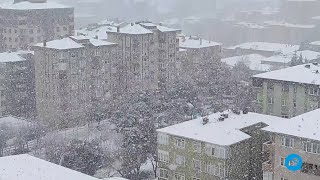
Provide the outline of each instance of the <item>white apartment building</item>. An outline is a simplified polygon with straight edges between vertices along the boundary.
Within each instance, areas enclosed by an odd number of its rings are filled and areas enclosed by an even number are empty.
[[[53,127],[59,127],[81,122],[90,110],[94,104],[99,104],[104,102],[110,98],[113,87],[112,79],[115,66],[113,63],[116,58],[116,44],[96,39],[91,39],[81,36],[79,37],[70,37],[37,44],[33,47],[35,52],[35,71],[36,93],[36,104],[38,116],[40,120],[48,121]]]
[[[263,129],[265,131],[269,133],[271,137],[271,141],[264,143],[263,148],[265,153],[269,155],[269,159],[263,163],[263,180],[320,180],[320,137],[319,130],[320,126],[319,124],[320,110],[318,109],[293,118],[286,121],[279,122],[276,124],[271,125]],[[289,171],[285,165],[285,158],[291,154],[298,154],[302,159],[302,170],[296,171]]]
[[[53,2],[49,0],[28,0],[11,0],[13,1],[0,4],[0,52],[9,51],[14,51],[18,49],[29,49],[31,45],[45,41],[48,41],[59,38],[62,36],[70,35],[74,35],[74,9],[70,7]]]

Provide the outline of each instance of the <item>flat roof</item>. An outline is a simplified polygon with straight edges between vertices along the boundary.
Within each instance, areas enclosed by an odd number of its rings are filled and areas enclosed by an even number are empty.
[[[221,113],[212,114],[208,116],[209,120],[208,124],[204,125],[202,123],[202,118],[199,118],[181,123],[157,130],[160,133],[164,133],[175,136],[182,137],[199,141],[210,143],[216,145],[224,146],[228,146],[242,141],[250,138],[251,136],[241,131],[241,129],[247,127],[260,123],[272,124],[276,124],[280,121],[286,120],[283,118],[273,116],[254,113],[243,114],[237,115],[228,110],[229,117],[221,122],[217,119],[220,117]]]
[[[216,42],[203,39],[202,39],[198,37],[191,36],[182,36],[184,37],[179,37],[179,46],[180,48],[193,49],[197,49],[204,48],[208,47],[221,46],[221,43]]]
[[[242,49],[255,50],[265,51],[274,52],[279,52],[283,54],[293,53],[295,51],[299,50],[300,46],[299,45],[283,44],[278,43],[262,42],[247,42],[238,45],[227,48],[228,49],[234,49],[238,48]]]
[[[39,43],[34,46],[40,47],[43,47],[48,48],[61,50],[72,49],[80,48],[84,47],[84,46],[76,42],[70,38],[68,37],[65,38],[51,41],[46,42],[46,46],[44,46],[44,43]]]
[[[289,119],[289,123],[283,121],[276,124],[273,124],[267,127],[263,128],[263,130],[271,132],[276,133],[300,137],[312,140],[320,141],[320,118],[319,120],[320,114],[320,109],[318,109]]]
[[[0,179],[3,180],[98,180],[98,179],[87,175],[52,163],[32,156],[25,154],[22,155],[10,156],[0,158]]]
[[[12,2],[8,2],[1,4],[0,3],[0,8],[7,9],[20,10],[24,10],[49,9],[57,9],[68,8],[72,8],[58,3],[47,1],[49,2],[39,3],[33,3],[26,1],[25,1],[18,3],[13,3],[13,1]]]
[[[118,33],[129,34],[139,35],[140,34],[153,34],[153,32],[143,27],[140,24],[132,23],[127,25],[123,27],[121,27],[119,28],[120,32],[118,32]],[[109,32],[116,32],[117,34],[117,28],[115,26],[114,28],[106,29],[108,33]]]
[[[248,54],[250,55],[236,56],[230,57],[221,59],[221,61],[232,67],[236,66],[236,64],[242,61],[243,62],[248,66],[251,70],[258,71],[266,72],[271,70],[272,69],[272,65],[267,64],[263,64],[261,63],[263,59],[267,58],[266,57],[258,54]]]
[[[320,85],[320,65],[316,65],[312,63],[308,63],[308,64],[299,65],[274,71],[264,73],[252,76],[255,78],[259,78],[266,79],[283,81],[299,83],[306,84],[316,85]]]

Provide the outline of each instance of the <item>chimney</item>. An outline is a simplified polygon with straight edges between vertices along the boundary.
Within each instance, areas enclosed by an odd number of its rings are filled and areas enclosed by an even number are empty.
[[[117,27],[117,31],[119,34],[120,30],[120,27],[118,25]]]
[[[209,122],[209,118],[207,117],[203,117],[202,120],[202,124],[205,125]]]
[[[47,45],[47,40],[44,40],[43,43],[43,47],[46,47]]]
[[[248,114],[249,110],[247,107],[243,109],[243,114]]]

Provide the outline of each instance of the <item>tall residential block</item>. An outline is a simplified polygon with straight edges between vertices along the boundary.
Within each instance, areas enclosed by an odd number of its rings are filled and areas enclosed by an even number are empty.
[[[23,0],[21,1],[17,1],[0,4],[0,52],[9,51],[9,50],[13,51],[19,49],[29,49],[31,45],[45,41],[48,41],[56,39],[62,36],[70,35],[74,35],[74,9],[63,5],[45,0]]]
[[[53,126],[57,127],[77,124],[83,122],[94,106],[101,104],[110,98],[113,86],[111,77],[115,66],[112,61],[116,59],[116,44],[96,39],[91,39],[81,36],[76,37],[70,37],[37,44],[34,46],[35,56],[36,99],[38,118],[48,122]]]

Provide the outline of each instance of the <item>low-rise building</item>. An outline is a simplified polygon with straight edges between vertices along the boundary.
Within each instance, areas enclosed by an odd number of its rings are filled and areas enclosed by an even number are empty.
[[[157,130],[158,136],[158,142],[159,180],[196,180],[200,179],[209,180],[227,179],[232,180],[243,180],[262,179],[262,162],[268,159],[261,154],[262,146],[262,142],[266,142],[267,138],[263,133],[259,133],[261,128],[265,127],[270,124],[275,124],[284,119],[278,117],[252,113],[244,113],[225,111],[226,112],[213,114],[203,118],[199,118]]]
[[[33,52],[25,51],[19,51],[17,52],[10,52],[0,53],[0,79],[1,83],[0,88],[1,88],[0,93],[0,114],[5,116],[10,115],[19,117],[23,117],[30,118],[35,116],[36,111],[35,102],[35,82],[34,69]]]
[[[74,9],[70,7],[60,4],[54,2],[50,2],[51,0],[28,0],[11,0],[13,1],[0,4],[0,52],[10,51],[21,49],[28,49],[34,44],[59,38],[59,37],[74,34]]]
[[[262,129],[270,134],[271,140],[263,144],[264,153],[269,155],[269,159],[263,163],[263,180],[303,180],[301,179],[310,180],[316,180],[320,179],[320,137],[319,130],[320,126],[319,124],[320,110],[318,109],[293,118],[287,122],[283,121],[264,128]],[[294,172],[289,170],[288,169],[285,164],[286,158],[291,154],[298,154],[302,159],[302,169]]]
[[[82,173],[52,163],[26,154],[22,155],[10,156],[4,157],[0,157],[0,179],[3,180],[22,180],[20,179],[27,180],[57,180],[55,179],[64,180],[72,180],[70,179],[79,180],[98,180],[98,179]]]
[[[319,74],[320,70],[320,65],[317,63],[307,63],[309,64],[300,65],[278,70],[260,74],[253,76],[253,87],[256,94],[256,99],[253,103],[254,109],[255,112],[277,116],[286,118],[290,118],[313,110],[319,108],[319,99],[320,91],[319,87],[320,83],[320,78]]]
[[[112,81],[116,67],[115,63],[117,59],[117,44],[95,39],[89,39],[83,36],[78,36],[74,37],[69,37],[48,42],[40,43],[34,46],[35,55],[34,57],[35,61],[36,103],[38,118],[47,121],[54,126],[61,126],[70,125],[70,123],[80,123],[93,107],[107,101],[111,96],[115,81]]]

